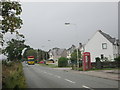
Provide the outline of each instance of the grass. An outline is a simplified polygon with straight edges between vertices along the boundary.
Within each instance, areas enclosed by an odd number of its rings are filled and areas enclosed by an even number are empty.
[[[58,67],[57,65],[53,64],[39,64],[39,65],[48,67],[53,68],[70,68],[70,66],[66,67]]]
[[[2,88],[10,88],[17,89],[22,88],[26,88],[25,78],[23,73],[23,69],[21,68],[23,68],[21,63],[19,62],[10,62],[8,66],[8,64],[3,64],[2,67],[3,72],[2,73],[2,77],[3,75],[2,80],[3,80],[2,83]]]
[[[56,68],[59,67],[53,64],[39,64],[39,65],[48,67],[52,68]]]

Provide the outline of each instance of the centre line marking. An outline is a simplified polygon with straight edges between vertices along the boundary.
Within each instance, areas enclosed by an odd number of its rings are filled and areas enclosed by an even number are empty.
[[[75,82],[74,82],[68,79],[64,79],[67,81],[73,83],[77,83]]]
[[[83,85],[81,86],[83,87],[91,90],[95,90],[87,86]]]

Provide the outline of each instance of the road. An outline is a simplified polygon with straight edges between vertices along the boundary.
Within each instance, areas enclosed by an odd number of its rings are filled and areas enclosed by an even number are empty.
[[[76,73],[69,71],[69,72],[61,70],[57,70],[52,68],[46,67],[41,66],[37,64],[35,65],[28,65],[24,63],[23,64],[23,68],[26,79],[26,82],[28,86],[28,88],[86,88],[92,90],[94,90],[94,88],[118,88],[118,81],[111,80],[107,79],[100,78],[87,75]]]

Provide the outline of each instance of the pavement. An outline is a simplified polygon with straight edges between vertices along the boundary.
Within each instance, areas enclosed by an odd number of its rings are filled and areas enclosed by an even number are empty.
[[[101,78],[109,79],[113,80],[120,81],[120,71],[118,69],[114,70],[101,70],[87,71],[76,71],[71,69],[73,68],[53,68],[56,69],[61,70],[69,72],[79,73],[80,74],[84,74],[92,76],[95,76]]]

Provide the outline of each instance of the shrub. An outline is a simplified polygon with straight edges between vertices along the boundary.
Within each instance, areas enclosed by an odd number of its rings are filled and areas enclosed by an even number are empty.
[[[60,57],[58,61],[58,67],[66,67],[68,64],[68,59],[64,57]]]
[[[120,68],[120,55],[119,57],[114,59],[117,64],[118,68]]]
[[[120,55],[119,57],[114,59],[115,61],[120,63]]]
[[[101,69],[102,68],[102,64],[99,57],[94,58],[96,59],[96,67],[97,69]]]

